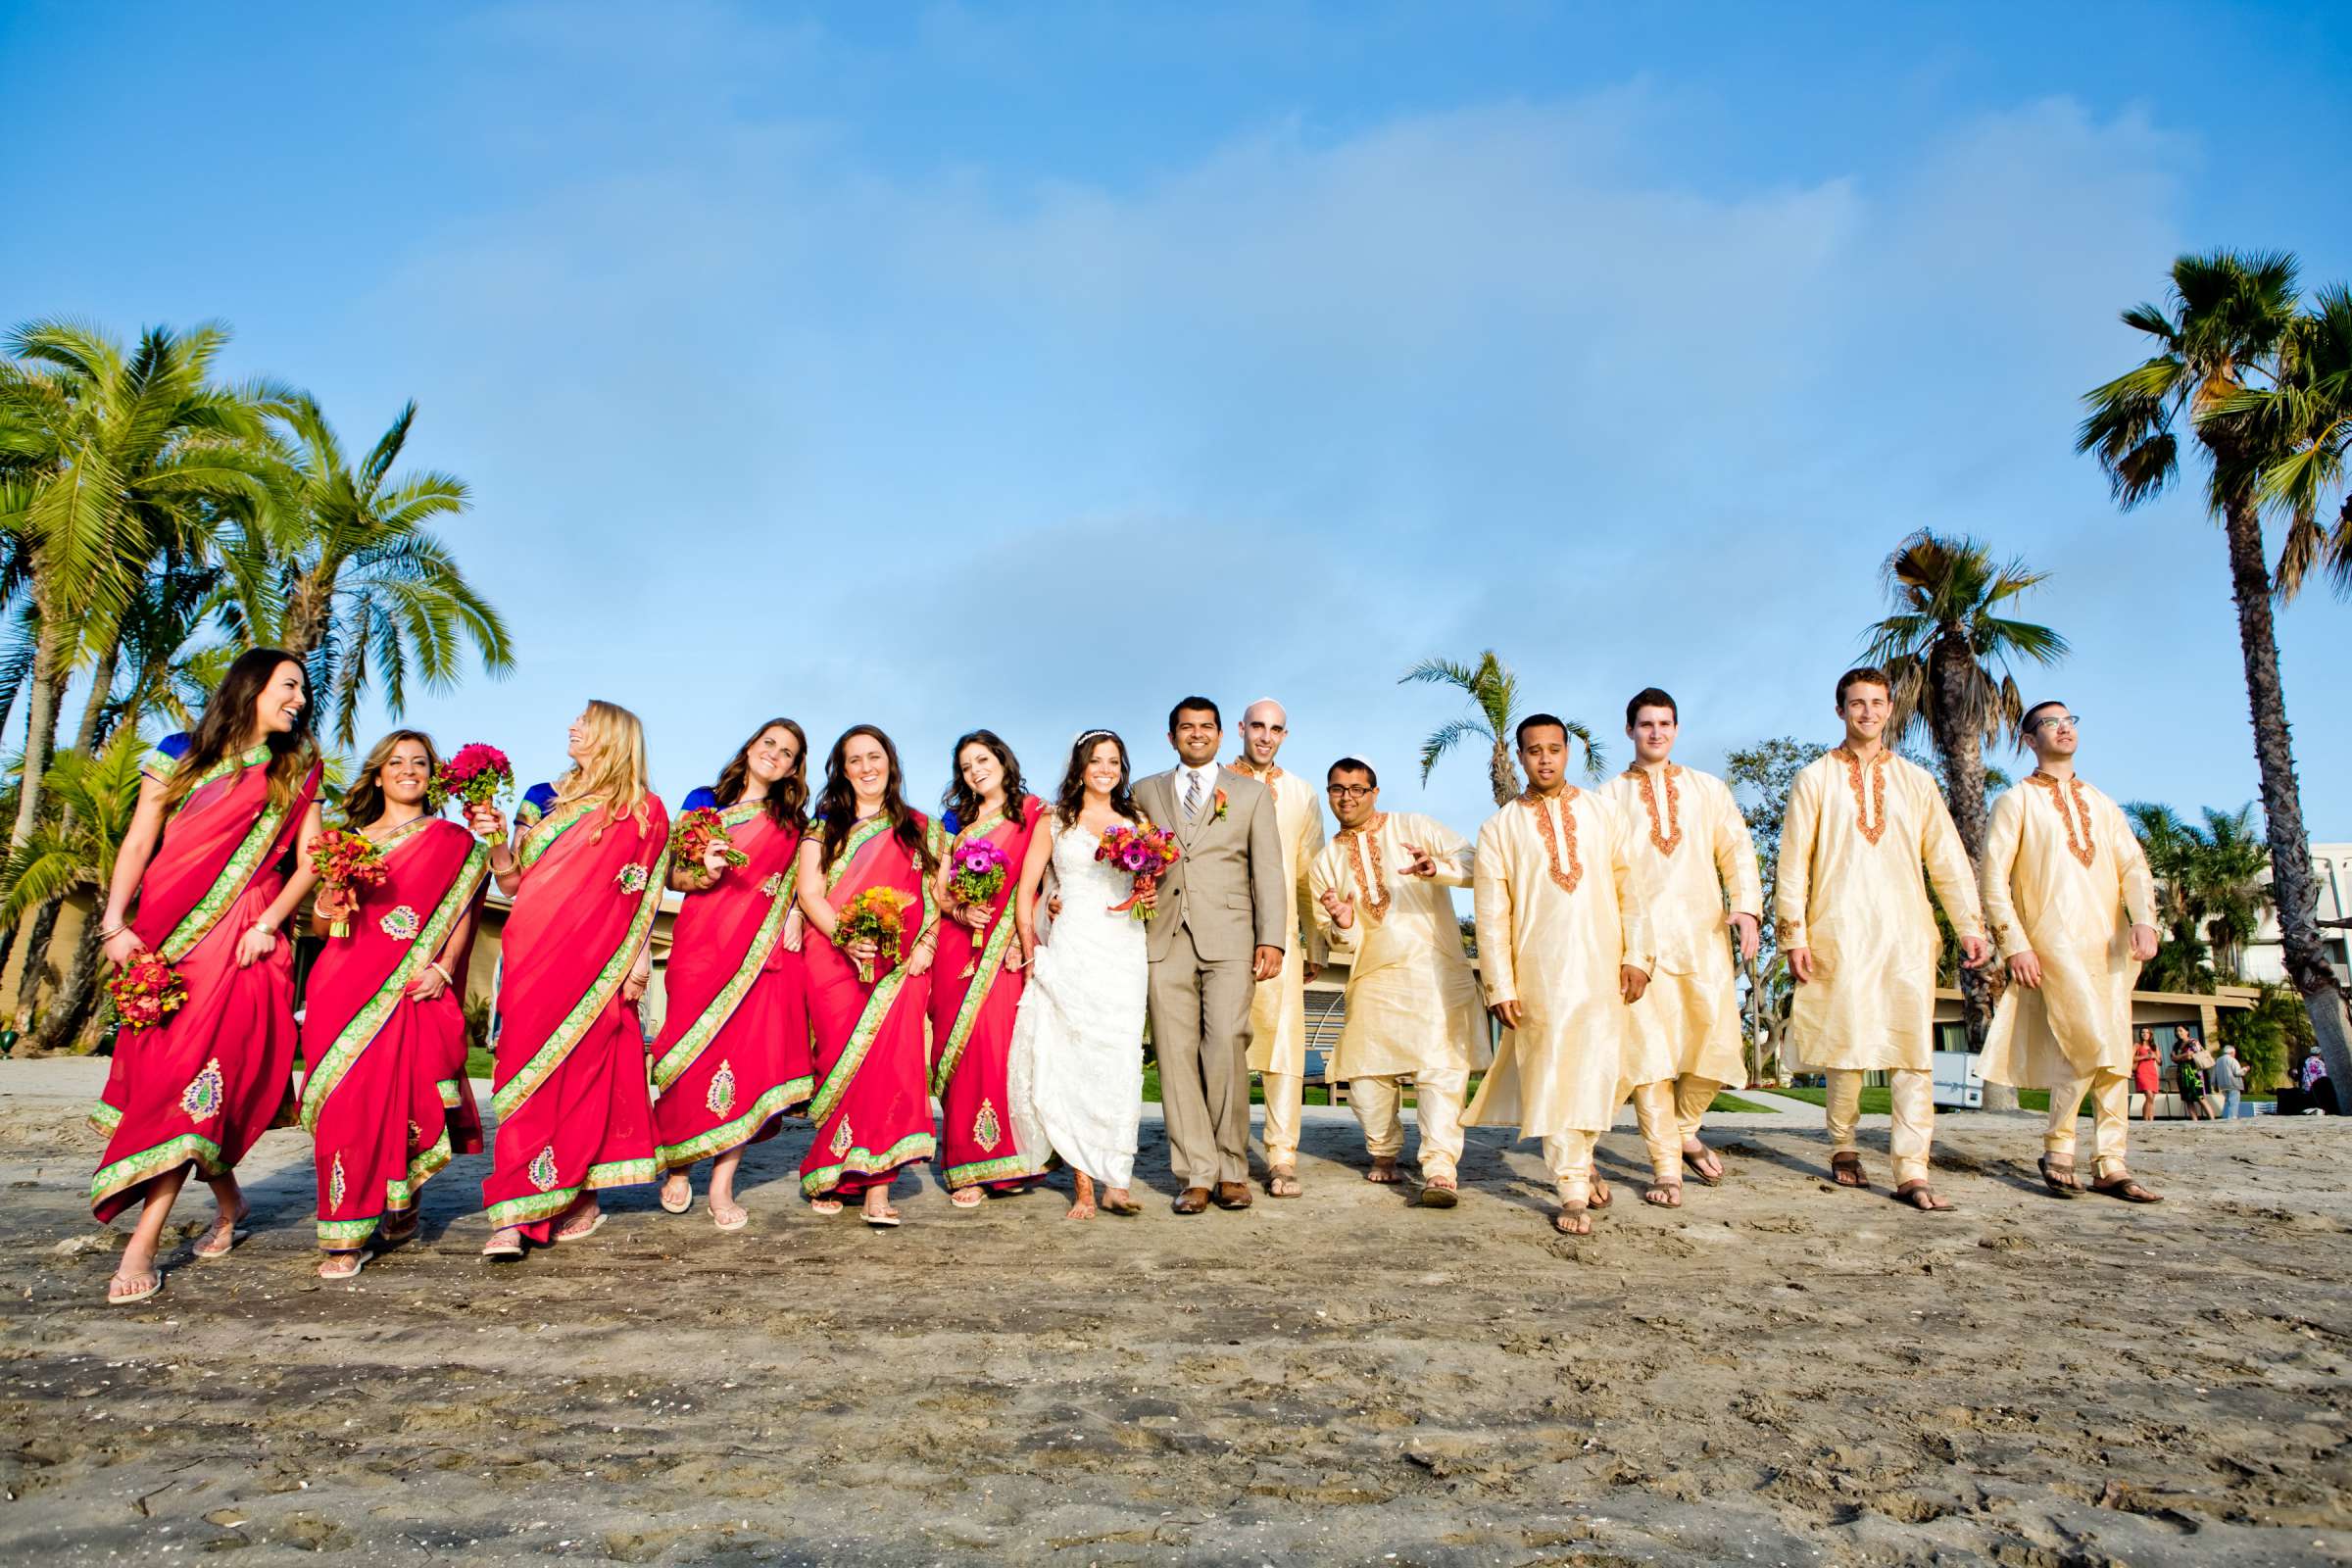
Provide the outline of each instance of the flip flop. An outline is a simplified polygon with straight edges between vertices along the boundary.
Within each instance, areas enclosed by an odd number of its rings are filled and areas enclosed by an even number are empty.
[[[367,1255],[363,1250],[346,1253],[336,1252],[329,1257],[346,1257],[350,1260],[348,1269],[329,1273],[325,1267],[321,1268],[318,1276],[322,1282],[340,1282],[355,1279],[362,1273],[367,1259]]]
[[[1575,1237],[1590,1236],[1592,1228],[1589,1204],[1563,1204],[1555,1213],[1551,1222],[1557,1234]],[[1582,1229],[1573,1229],[1566,1223],[1572,1215],[1583,1217],[1584,1223]]]
[[[226,1256],[237,1247],[249,1239],[251,1230],[232,1226],[228,1241],[225,1245],[210,1250],[201,1242],[192,1248],[193,1256],[202,1259],[219,1259]],[[213,1233],[208,1231],[208,1237]]]
[[[951,1204],[959,1209],[971,1209],[980,1206],[984,1200],[983,1190],[975,1185],[956,1189],[950,1197]]]
[[[557,1230],[553,1240],[559,1244],[585,1240],[601,1230],[609,1217],[608,1213],[600,1209],[585,1228],[576,1230]]]
[[[2074,1166],[2070,1164],[2062,1170],[2053,1166],[2048,1154],[2037,1157],[2037,1166],[2045,1188],[2060,1199],[2072,1200],[2082,1196],[2082,1186]]]
[[[1695,1154],[1688,1150],[1683,1151],[1683,1162],[1686,1174],[1694,1178],[1702,1184],[1711,1188],[1719,1186],[1724,1178],[1726,1171],[1718,1152],[1702,1143],[1700,1151]],[[1697,1165],[1696,1160],[1713,1158],[1717,1167],[1714,1175],[1709,1175]]]
[[[808,1200],[808,1205],[811,1211],[819,1215],[828,1216],[838,1215],[843,1211],[844,1205],[840,1200],[820,1197]]]
[[[159,1294],[163,1287],[164,1278],[160,1268],[151,1267],[140,1275],[130,1276],[118,1273],[109,1280],[108,1305],[113,1306],[123,1306],[143,1301]],[[150,1281],[144,1289],[121,1295],[114,1294],[113,1286],[117,1281],[142,1278]]]
[[[2164,1201],[2162,1197],[2145,1188],[2127,1175],[2102,1182],[2094,1182],[2087,1190],[2135,1203],[2152,1203]]]
[[[1663,1209],[1678,1209],[1682,1207],[1682,1183],[1654,1183],[1642,1194],[1645,1204]],[[1652,1193],[1667,1194],[1672,1197],[1651,1197]]]
[[[868,1210],[861,1210],[863,1220],[870,1227],[879,1229],[898,1228],[902,1223],[901,1217],[895,1212],[878,1213]]]
[[[1607,1210],[1614,1201],[1614,1191],[1603,1181],[1595,1176],[1591,1183],[1591,1194],[1587,1205],[1590,1212],[1598,1213]]]
[[[1449,1209],[1455,1207],[1458,1201],[1458,1190],[1451,1186],[1441,1186],[1434,1183],[1424,1183],[1418,1197],[1418,1206],[1436,1209]]]
[[[1832,1182],[1838,1186],[1856,1191],[1870,1191],[1870,1185],[1859,1155],[1856,1152],[1832,1154],[1831,1165]]]
[[[710,1216],[716,1229],[730,1233],[742,1230],[749,1224],[750,1213],[739,1206],[734,1216],[730,1218],[722,1217],[714,1207],[710,1209]]]
[[[667,1185],[665,1181],[658,1194],[658,1202],[664,1211],[674,1215],[682,1215],[688,1213],[694,1205],[691,1185],[687,1188],[685,1199],[673,1204],[667,1196]]]
[[[1956,1211],[1957,1206],[1943,1200],[1924,1180],[1900,1184],[1893,1193],[1894,1200],[1924,1213],[1947,1213]]]

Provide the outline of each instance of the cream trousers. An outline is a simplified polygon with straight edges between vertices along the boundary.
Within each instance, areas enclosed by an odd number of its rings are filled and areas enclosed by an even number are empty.
[[[1592,1131],[1571,1130],[1546,1136],[1542,1142],[1545,1161],[1554,1179],[1557,1196],[1562,1205],[1578,1205],[1589,1201],[1593,1171],[1593,1155],[1599,1134]]]
[[[1681,1128],[1676,1082],[1670,1078],[1635,1087],[1631,1097],[1641,1134],[1652,1168],[1653,1182],[1660,1185],[1680,1185],[1683,1176]]]
[[[1455,1069],[1411,1073],[1415,1086],[1416,1111],[1420,1134],[1419,1161],[1424,1177],[1454,1174],[1464,1146],[1460,1120],[1468,1080],[1466,1071]],[[1364,1133],[1368,1152],[1376,1159],[1396,1159],[1404,1150],[1404,1134],[1399,1112],[1402,1099],[1399,1075],[1358,1076],[1348,1079],[1349,1100]]]
[[[2129,1122],[2130,1075],[2121,1069],[2097,1068],[2051,1090],[2049,1117],[2044,1136],[2045,1152],[2054,1155],[2075,1156],[2079,1108],[2086,1093],[2092,1099],[2094,1133],[2093,1180],[2107,1180],[2127,1174],[2126,1151]]]
[[[1263,1139],[1269,1170],[1295,1166],[1298,1148],[1304,1075],[1266,1071],[1261,1074],[1264,1111]]]
[[[1687,1073],[1675,1083],[1675,1106],[1681,1138],[1686,1142],[1698,1137],[1703,1118],[1722,1085],[1716,1081]]]
[[[1929,1069],[1888,1069],[1891,1115],[1889,1146],[1896,1185],[1927,1181],[1934,1121],[1933,1075]],[[1861,1069],[1828,1069],[1827,1074],[1827,1121],[1833,1152],[1856,1152],[1855,1131],[1864,1073]]]

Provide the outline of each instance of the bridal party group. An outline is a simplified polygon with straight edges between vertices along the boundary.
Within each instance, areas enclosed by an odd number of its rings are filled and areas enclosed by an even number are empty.
[[[247,1234],[236,1166],[267,1129],[297,1119],[315,1141],[319,1275],[341,1281],[416,1232],[423,1184],[486,1136],[468,1077],[464,983],[489,889],[502,893],[485,1257],[505,1262],[596,1234],[606,1189],[657,1181],[663,1210],[691,1214],[697,1166],[709,1224],[732,1232],[751,1222],[733,1188],[743,1154],[795,1114],[813,1125],[799,1183],[810,1209],[895,1228],[894,1176],[932,1161],[958,1210],[1071,1173],[1070,1217],[1130,1216],[1148,1026],[1181,1215],[1250,1206],[1250,1074],[1263,1079],[1264,1196],[1295,1200],[1307,1036],[1303,986],[1338,953],[1348,964],[1332,1078],[1348,1081],[1374,1181],[1434,1209],[1456,1204],[1464,1125],[1502,1125],[1542,1142],[1564,1234],[1586,1234],[1615,1196],[1594,1171],[1594,1144],[1630,1099],[1651,1169],[1642,1200],[1666,1208],[1727,1172],[1700,1133],[1718,1088],[1744,1079],[1735,957],[1753,958],[1765,911],[1756,852],[1728,786],[1673,760],[1682,714],[1668,692],[1644,689],[1625,709],[1634,764],[1596,789],[1571,785],[1568,726],[1538,712],[1511,737],[1528,787],[1467,838],[1424,814],[1383,810],[1374,760],[1342,756],[1305,774],[1281,763],[1289,715],[1269,698],[1241,713],[1236,751],[1214,701],[1188,696],[1168,715],[1174,766],[1138,779],[1124,739],[1105,728],[1079,733],[1051,792],[1031,792],[1013,751],[987,729],[957,740],[937,813],[914,808],[895,743],[874,725],[852,726],[817,760],[798,722],[768,719],[673,814],[651,790],[643,726],[626,709],[592,700],[569,727],[567,771],[516,793],[504,755],[477,743],[446,758],[424,732],[400,728],[374,744],[330,814],[302,662],[263,648],[238,658],[195,725],[155,748],[99,919],[120,1030],[94,1123],[108,1140],[89,1192],[98,1221],[136,1216],[107,1299],[125,1305],[162,1290],[158,1244],[190,1172],[210,1187],[217,1210],[194,1254],[220,1258]],[[1864,1073],[1888,1076],[1893,1198],[1925,1214],[1952,1207],[1930,1184],[1932,1010],[1940,947],[1931,891],[1973,968],[1998,959],[2005,979],[1983,1064],[1986,1079],[2052,1091],[2039,1170],[2052,1196],[2157,1200],[2128,1174],[2129,991],[2156,940],[2148,867],[2119,808],[2074,771],[2080,724],[2060,702],[2029,709],[2021,737],[2037,766],[1995,805],[1981,871],[1973,872],[1932,776],[1886,749],[1891,682],[1866,666],[1835,683],[1841,741],[1798,774],[1787,805],[1772,915],[1795,987],[1790,1054],[1826,1078],[1833,1181],[1871,1189],[1855,1129]],[[640,1024],[663,894],[677,893],[658,1034]],[[290,920],[321,938],[298,998]],[[2076,1169],[2077,1106],[2094,1110],[2090,1179]],[[1472,890],[1477,960],[1464,952],[1453,888]],[[1403,1171],[1408,1092],[1419,1136],[1413,1178]]]

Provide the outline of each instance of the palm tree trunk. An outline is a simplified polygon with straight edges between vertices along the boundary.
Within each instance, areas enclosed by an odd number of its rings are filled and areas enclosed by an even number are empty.
[[[106,738],[105,714],[120,666],[121,644],[119,637],[111,643],[94,667],[90,692],[85,704],[74,747],[85,756],[93,755]]]
[[[52,938],[60,906],[59,899],[50,899],[37,907],[26,928],[26,947],[17,1005],[20,1021],[29,1018],[37,1001],[40,983],[45,974],[48,944]],[[103,739],[101,731],[105,710],[119,664],[121,644],[118,638],[102,657],[93,673],[93,686],[83,711],[75,747],[84,757],[92,755]],[[73,814],[70,808],[62,812],[61,830],[72,826]]]
[[[89,1016],[95,998],[101,949],[98,935],[101,924],[98,907],[93,907],[83,926],[56,997],[37,1030],[33,1031],[27,1043],[34,1054],[65,1050],[75,1042]]]
[[[305,575],[289,595],[282,622],[280,648],[307,666],[311,656],[324,636],[328,612],[332,604],[332,580],[322,585],[312,576]]]
[[[1508,805],[1522,793],[1519,777],[1506,741],[1498,732],[1494,747],[1490,764],[1491,786],[1495,804],[1498,808]]]
[[[53,934],[60,906],[59,901],[52,899],[38,906],[24,923],[25,946],[16,1005],[17,1022],[21,1031],[26,1027],[35,1007],[46,972],[47,948]]]
[[[10,842],[12,850],[28,842],[38,817],[45,776],[55,749],[56,724],[63,698],[63,654],[67,634],[63,615],[44,614],[35,650],[32,673],[28,686],[27,720],[18,810]]]
[[[2224,519],[2260,779],[2273,875],[2272,888],[2280,929],[2285,968],[2304,1001],[2340,1107],[2352,1112],[2352,1027],[2347,1024],[2344,1000],[2327,956],[2317,921],[2317,890],[2299,794],[2278,656],[2271,581],[2265,559],[2258,512],[2251,498],[2239,495],[2225,503]]]
[[[1982,735],[1976,727],[1959,722],[1968,708],[1968,686],[1973,664],[1972,654],[1959,636],[1947,635],[1936,642],[1931,678],[1936,682],[1936,743],[1942,760],[1946,801],[1973,872],[1980,870],[1987,827]],[[1961,967],[1958,976],[1964,1026],[1970,1052],[1982,1053],[1992,1007],[1991,988],[1985,970]],[[1984,1108],[1995,1110],[2016,1110],[2017,1095],[2012,1086],[1988,1083],[1984,1086]]]

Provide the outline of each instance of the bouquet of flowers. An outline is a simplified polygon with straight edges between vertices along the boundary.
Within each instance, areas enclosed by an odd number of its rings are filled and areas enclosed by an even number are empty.
[[[1173,832],[1152,827],[1116,824],[1101,839],[1095,858],[1131,875],[1133,892],[1127,900],[1110,907],[1110,912],[1130,911],[1135,919],[1150,920],[1156,910],[1138,902],[1145,893],[1155,888],[1170,866],[1180,858],[1181,851]]]
[[[327,830],[305,846],[322,891],[343,896],[346,911],[330,921],[329,937],[342,938],[350,935],[349,906],[356,902],[358,889],[381,884],[387,874],[380,848],[362,834],[351,830]]]
[[[981,836],[957,849],[951,856],[950,890],[959,902],[985,911],[1003,892],[1010,870],[1009,858],[996,842]],[[978,957],[977,954],[961,977],[968,978],[976,972]]]
[[[134,1031],[158,1026],[185,1002],[187,992],[185,982],[172,966],[156,953],[142,952],[105,982],[121,1026]]]
[[[697,869],[704,867],[706,854],[713,843],[725,846],[725,863],[730,866],[741,866],[749,862],[749,855],[733,847],[720,813],[713,808],[699,808],[681,812],[671,836],[672,864]]]
[[[916,901],[910,896],[895,888],[876,886],[859,893],[841,910],[833,939],[836,946],[844,949],[858,941],[872,941],[878,951],[878,964],[861,962],[857,965],[860,984],[873,985],[876,974],[897,967],[901,961],[904,931],[904,911]]]
[[[440,765],[428,787],[428,803],[435,811],[452,799],[463,800],[469,808],[491,804],[513,788],[514,777],[511,762],[505,752],[484,743],[467,743]]]

